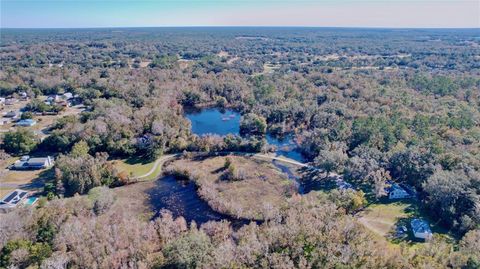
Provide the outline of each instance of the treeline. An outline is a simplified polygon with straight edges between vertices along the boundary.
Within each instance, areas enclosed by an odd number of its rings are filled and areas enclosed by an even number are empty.
[[[58,199],[45,204],[41,203],[38,209],[25,208],[14,211],[2,217],[0,233],[0,267],[75,268],[79,267],[94,268],[238,268],[446,268],[478,268],[480,258],[478,250],[479,230],[470,231],[460,242],[455,251],[445,239],[435,237],[430,243],[413,248],[387,246],[385,241],[378,240],[346,214],[343,208],[326,197],[312,193],[293,201],[274,218],[260,225],[253,222],[234,231],[228,222],[208,222],[199,227],[193,223],[189,227],[183,218],[174,219],[169,212],[162,212],[160,217],[152,221],[142,221],[133,213],[123,209],[127,206],[110,188],[97,188],[91,190],[88,195],[65,199]]]

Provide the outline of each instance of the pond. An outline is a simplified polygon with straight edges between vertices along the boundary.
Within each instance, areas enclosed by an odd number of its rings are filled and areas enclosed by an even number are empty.
[[[227,220],[232,222],[233,227],[239,227],[250,222],[249,220],[236,219],[232,217],[218,212],[214,210],[198,195],[195,183],[191,181],[180,180],[172,176],[166,176],[156,181],[154,187],[148,191],[152,207],[158,214],[153,218],[157,218],[161,209],[166,209],[172,212],[175,217],[183,216],[189,224],[192,220],[198,224],[202,224],[209,221],[214,221]],[[222,110],[217,108],[208,108],[200,110],[186,110],[185,116],[191,121],[192,132],[198,135],[215,134],[223,136],[228,134],[239,135],[241,114],[235,110],[229,109]],[[281,139],[267,134],[266,139],[269,144],[277,147],[276,155],[281,155],[302,162],[305,160],[299,152],[292,136],[287,136]],[[274,165],[287,175],[290,179],[294,181],[298,189],[299,193],[304,193],[303,186],[298,182],[298,178],[293,174],[289,167],[275,161]]]
[[[215,134],[222,136],[229,134],[239,135],[240,131],[240,127],[241,114],[234,110],[230,109],[208,108],[206,109],[187,109],[185,112],[185,116],[191,121],[192,131],[193,133],[198,135]],[[276,154],[290,158],[304,163],[305,160],[299,151],[292,135],[288,135],[282,138],[278,138],[267,134],[266,139],[269,144],[277,147]]]
[[[231,222],[233,226],[240,226],[249,222],[248,220],[236,219],[230,216],[218,212],[212,209],[208,204],[208,203],[200,198],[197,192],[195,183],[193,181],[185,180],[180,180],[170,175],[161,178],[155,182],[155,186],[147,191],[152,207],[157,213],[154,218],[158,217],[160,210],[165,209],[171,211],[174,217],[183,216],[188,223],[194,221],[199,225],[209,221],[214,221],[227,220]]]
[[[191,121],[192,131],[193,133],[198,135],[215,134],[222,136],[230,134],[238,135],[240,131],[240,123],[241,115],[237,111],[229,109],[221,110],[217,108],[210,108],[201,110],[195,109],[187,109],[185,114],[187,118]]]

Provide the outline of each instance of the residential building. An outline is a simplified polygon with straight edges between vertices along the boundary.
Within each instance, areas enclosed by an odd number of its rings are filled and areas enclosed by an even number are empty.
[[[11,168],[17,170],[27,170],[42,169],[47,168],[53,166],[54,162],[53,158],[49,156],[45,157],[35,158],[31,158],[27,156],[24,156],[19,160],[14,163]]]
[[[14,98],[7,98],[9,99],[5,99],[5,105],[12,105],[18,102],[18,100]]]
[[[401,199],[410,198],[411,196],[405,189],[398,184],[394,183],[393,183],[390,188],[387,189],[387,194],[388,192],[389,199]]]
[[[427,240],[425,239],[430,239],[432,236],[433,235],[428,223],[428,222],[425,221],[420,219],[412,219],[411,222],[411,226],[413,234],[415,238],[422,239]]]
[[[20,189],[17,189],[9,193],[0,200],[0,208],[6,209],[9,208],[13,208],[17,206],[19,204],[28,196],[28,192]]]
[[[36,125],[37,122],[35,120],[31,119],[24,119],[26,120],[21,120],[16,123],[17,126],[26,127],[30,127]]]
[[[12,111],[8,111],[5,115],[4,113],[3,117],[8,118],[16,118],[18,117],[18,113],[16,111],[10,110]]]

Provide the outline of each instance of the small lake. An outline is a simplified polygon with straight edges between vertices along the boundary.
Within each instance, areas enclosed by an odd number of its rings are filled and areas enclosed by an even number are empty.
[[[187,109],[185,112],[185,116],[191,121],[192,131],[195,134],[199,135],[214,134],[222,136],[230,134],[239,135],[241,114],[234,110],[230,109],[208,108],[199,110]],[[288,135],[283,138],[278,138],[267,134],[266,139],[269,144],[277,147],[276,154],[281,155],[304,163],[305,160],[299,151],[295,143],[292,135]]]
[[[146,192],[149,196],[151,205],[157,214],[153,218],[157,218],[161,209],[166,209],[172,212],[173,216],[176,217],[183,216],[188,223],[195,221],[198,225],[211,221],[216,221],[227,220],[231,222],[233,226],[240,226],[249,222],[248,220],[244,220],[236,219],[230,216],[217,212],[210,207],[207,202],[201,199],[197,192],[195,183],[193,181],[185,180],[180,180],[170,175],[161,178],[155,181],[155,186]]]
[[[198,135],[215,134],[222,136],[230,134],[238,135],[240,130],[240,124],[241,114],[234,110],[229,109],[221,110],[217,108],[208,108],[200,110],[196,109],[188,109],[185,114],[187,118],[191,121],[192,131],[193,133]]]
[[[157,218],[161,209],[166,209],[172,212],[175,217],[183,216],[188,223],[194,221],[198,224],[202,224],[209,221],[229,220],[234,227],[239,227],[250,222],[249,220],[236,219],[230,216],[218,212],[214,210],[198,195],[195,183],[191,181],[180,180],[172,176],[165,176],[154,182],[155,186],[147,192],[150,198],[151,205],[157,214],[153,217]],[[239,135],[241,114],[235,110],[227,109],[223,110],[216,108],[210,108],[199,110],[186,110],[185,116],[191,121],[192,128],[192,132],[198,135],[214,134],[223,136],[228,134]],[[276,155],[282,155],[295,160],[303,162],[304,158],[299,152],[292,136],[290,135],[283,138],[277,138],[267,134],[266,139],[269,144],[277,147]],[[298,182],[298,180],[292,172],[289,167],[275,161],[274,165],[287,175],[297,186],[299,193],[304,193],[303,185]]]

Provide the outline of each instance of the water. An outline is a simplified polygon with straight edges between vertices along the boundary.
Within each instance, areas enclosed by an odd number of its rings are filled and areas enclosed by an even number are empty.
[[[241,114],[234,110],[230,109],[208,108],[209,109],[194,110],[192,109],[186,110],[185,116],[192,122],[192,132],[197,135],[216,134],[221,136],[229,134],[239,135]],[[277,147],[276,154],[287,157],[300,162],[304,162],[305,160],[299,151],[291,134],[283,138],[278,138],[267,134],[266,139],[269,144]]]
[[[200,225],[209,221],[216,221],[227,220],[231,222],[233,226],[240,226],[249,222],[248,220],[236,219],[230,216],[217,212],[210,207],[207,202],[201,199],[198,194],[194,182],[187,180],[181,180],[169,175],[155,181],[155,186],[147,191],[152,206],[157,213],[154,218],[158,217],[161,209],[166,209],[172,212],[173,216],[176,217],[183,216],[188,223],[194,221]]]
[[[223,136],[229,134],[239,135],[240,129],[240,120],[241,116],[240,113],[230,109],[221,110],[217,108],[208,108],[210,109],[196,110],[186,110],[186,117],[191,121],[192,127],[192,132],[198,135],[215,134]]]
[[[155,187],[147,191],[152,205],[157,214],[154,218],[158,217],[160,209],[166,209],[172,212],[175,217],[183,216],[189,224],[192,220],[198,224],[202,224],[209,221],[229,220],[234,227],[238,227],[249,222],[249,220],[236,219],[228,215],[217,212],[210,207],[207,202],[203,200],[199,197],[195,183],[191,181],[179,180],[172,176],[165,176],[155,182]],[[198,135],[214,134],[223,136],[228,134],[239,135],[241,114],[236,111],[229,109],[222,110],[214,108],[199,110],[190,110],[186,111],[186,117],[192,122],[192,132]],[[281,139],[268,135],[267,134],[266,139],[268,143],[277,147],[276,153],[298,161],[304,161],[303,157],[298,151],[291,135]],[[274,162],[275,165],[285,173],[297,186],[299,193],[303,193],[303,188],[298,179],[290,170],[288,166],[283,165],[279,162]]]
[[[295,160],[299,162],[304,162],[306,161],[302,154],[300,152],[292,136],[293,135],[287,135],[287,136],[283,138],[279,138],[271,136],[272,135],[267,134],[266,137],[268,144],[276,146],[276,152],[275,150],[276,155],[283,156]]]
[[[35,197],[31,196],[33,197],[29,197],[25,202],[26,205],[30,205],[30,206],[34,204],[35,204],[35,203],[38,199],[39,198]]]

